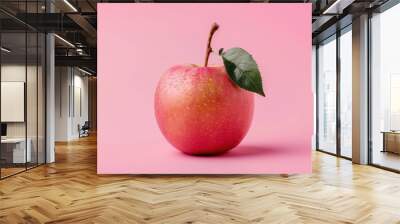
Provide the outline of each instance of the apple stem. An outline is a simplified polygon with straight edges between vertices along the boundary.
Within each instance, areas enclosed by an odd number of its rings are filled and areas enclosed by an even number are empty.
[[[217,30],[218,30],[219,26],[217,23],[213,23],[210,31],[207,44],[206,55],[205,60],[204,67],[207,67],[210,53],[213,51],[211,47],[211,41],[214,34]]]

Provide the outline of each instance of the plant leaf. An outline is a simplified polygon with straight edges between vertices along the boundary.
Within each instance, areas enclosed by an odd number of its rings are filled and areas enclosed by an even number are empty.
[[[240,87],[249,91],[254,92],[260,95],[266,97],[263,89],[261,75],[257,64],[253,58],[248,52],[241,48],[232,48],[223,52],[222,48],[219,53],[222,56],[225,68],[231,80],[235,83]]]

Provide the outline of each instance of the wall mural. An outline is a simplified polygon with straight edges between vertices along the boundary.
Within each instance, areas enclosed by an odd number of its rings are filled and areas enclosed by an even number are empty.
[[[98,5],[98,174],[255,174],[278,173],[311,173],[311,143],[313,128],[313,101],[311,75],[311,4],[105,4]]]

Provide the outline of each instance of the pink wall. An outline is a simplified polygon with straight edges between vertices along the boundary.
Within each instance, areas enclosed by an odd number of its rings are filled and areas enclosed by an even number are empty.
[[[215,173],[227,174],[236,173],[298,173],[311,172],[311,140],[313,128],[313,103],[311,81],[311,4],[144,4],[98,4],[98,174],[160,174]],[[212,22],[217,22],[221,27],[216,33],[212,45],[214,49],[237,47],[242,47],[252,54],[259,66],[263,77],[263,83],[267,98],[255,96],[255,111],[252,125],[246,137],[239,146],[228,153],[218,157],[195,157],[182,154],[171,146],[162,135],[154,117],[153,101],[156,85],[163,72],[173,65],[189,63],[202,64],[209,30]],[[211,64],[223,64],[218,54],[211,54]]]

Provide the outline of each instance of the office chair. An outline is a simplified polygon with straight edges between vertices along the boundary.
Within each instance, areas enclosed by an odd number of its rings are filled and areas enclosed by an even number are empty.
[[[81,125],[78,125],[79,132],[79,138],[82,137],[87,137],[89,134],[90,124],[89,126],[89,121],[85,121],[85,123],[81,126],[83,127],[79,127]]]

